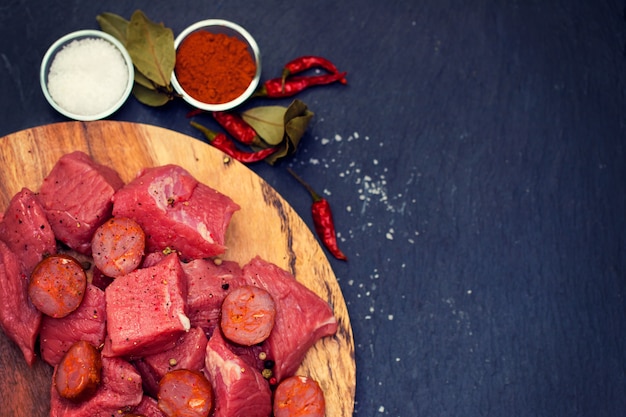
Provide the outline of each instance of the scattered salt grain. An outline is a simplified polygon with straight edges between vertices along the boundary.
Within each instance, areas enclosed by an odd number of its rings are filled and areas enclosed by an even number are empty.
[[[104,39],[90,38],[73,41],[60,50],[53,59],[48,76],[48,89],[52,98],[59,106],[72,113],[86,116],[99,114],[114,106],[123,96],[128,82],[128,69],[121,53],[114,45]]]

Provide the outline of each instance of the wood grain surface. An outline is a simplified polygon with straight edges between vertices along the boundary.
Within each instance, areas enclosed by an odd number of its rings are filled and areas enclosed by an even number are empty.
[[[220,152],[200,141],[176,132],[153,126],[122,122],[99,121],[95,122],[67,122],[32,128],[0,138],[0,209],[3,213],[11,197],[24,186],[36,192],[41,182],[61,155],[76,150],[81,150],[92,156],[95,161],[114,167],[125,181],[131,180],[142,167],[173,163],[184,167],[199,180],[231,197],[241,206],[241,210],[234,215],[227,236],[228,252],[222,257],[244,263],[257,255],[293,273],[298,280],[330,303],[339,322],[337,335],[320,340],[308,353],[299,371],[318,380],[325,393],[327,404],[326,415],[330,417],[347,417],[353,414],[356,379],[353,334],[345,302],[328,260],[313,234],[293,209],[263,180],[242,164],[227,158]],[[18,348],[0,331],[0,412],[4,417],[21,416],[42,417],[48,415],[51,368],[40,359],[31,368],[26,364]]]

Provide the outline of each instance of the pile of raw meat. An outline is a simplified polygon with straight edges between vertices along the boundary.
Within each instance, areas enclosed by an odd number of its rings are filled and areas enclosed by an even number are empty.
[[[67,399],[51,384],[50,416],[101,416],[122,415],[165,416],[157,401],[160,381],[168,372],[184,369],[200,372],[211,383],[213,395],[210,416],[271,417],[274,387],[295,373],[309,348],[321,338],[336,333],[337,322],[328,303],[296,281],[290,273],[258,257],[243,265],[218,259],[226,251],[225,236],[232,215],[240,208],[231,198],[199,182],[181,166],[169,165],[144,169],[127,185],[113,169],[94,162],[87,154],[78,151],[62,156],[37,190],[23,189],[14,196],[0,220],[0,324],[5,334],[19,346],[27,362],[32,365],[38,356],[56,369],[70,348],[78,341],[86,341],[97,349],[101,362],[101,377],[96,391],[82,401]],[[43,259],[61,253],[71,253],[81,260],[88,279],[77,308],[63,317],[42,313],[29,298],[29,282],[32,272]],[[243,286],[260,287],[270,294],[276,305],[272,331],[262,342],[248,346],[230,341],[219,328],[222,302],[229,293]],[[145,251],[125,261],[119,273],[105,272],[94,266],[92,244],[95,232],[110,219],[133,219],[145,233]],[[99,242],[104,251],[118,243],[104,239]]]

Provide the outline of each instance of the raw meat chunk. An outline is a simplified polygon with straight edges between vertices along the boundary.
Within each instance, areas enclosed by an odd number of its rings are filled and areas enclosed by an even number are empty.
[[[276,314],[274,327],[268,339],[261,344],[268,358],[276,362],[272,372],[279,382],[284,378],[292,375],[301,364],[309,348],[323,337],[335,334],[338,324],[328,303],[296,280],[290,273],[258,257],[256,257],[243,267],[243,275],[250,285],[260,286],[270,293],[276,303]]]
[[[67,316],[62,318],[43,317],[40,332],[41,355],[43,360],[53,366],[57,365],[65,353],[73,343],[82,340],[89,342],[96,347],[100,347],[104,342],[106,330],[105,292],[93,285],[88,283],[82,303],[78,308]]]
[[[22,268],[22,272],[28,276],[45,255],[56,254],[56,240],[51,227],[46,217],[46,213],[33,192],[27,188],[24,188],[11,199],[4,218],[0,223],[0,237],[18,257]]]
[[[136,178],[117,192],[113,198],[114,204],[113,215],[132,218],[141,225],[146,235],[146,252],[159,251],[167,248],[177,251],[183,260],[211,257],[225,253],[225,236],[232,214],[240,208],[229,197],[197,181],[189,172],[177,165],[166,165],[142,170]]]
[[[16,343],[21,350],[27,363],[33,365],[35,358],[35,344],[43,314],[34,307],[28,298],[27,290],[28,284],[28,277],[21,272],[19,262],[17,257],[4,242],[0,240],[0,326],[11,340]]]
[[[134,362],[136,367],[142,376],[144,383],[144,388],[150,394],[154,396],[158,390],[158,381],[168,372],[178,369],[185,369],[199,371],[203,369],[204,365],[204,359],[206,350],[207,338],[203,330],[197,327],[192,327],[188,332],[183,334],[177,341],[173,348],[151,355],[146,356]]]
[[[60,396],[55,386],[51,383],[50,417],[101,417],[122,416],[125,410],[129,410],[139,405],[143,397],[141,382],[141,377],[136,371],[131,364],[120,358],[110,358],[102,357],[102,381],[94,396],[83,402],[75,403]]]
[[[159,352],[174,346],[177,339],[190,328],[189,320],[185,313],[186,285],[184,274],[176,253],[169,255],[153,267],[139,269],[115,279],[105,290],[107,315],[107,338],[110,343],[105,348],[105,355],[116,356],[141,357]]]
[[[44,180],[39,191],[39,198],[46,212],[47,217],[57,239],[78,252],[85,254],[91,254],[91,238],[96,229],[111,216],[113,193],[123,186],[123,182],[118,173],[109,167],[96,163],[86,154],[80,151],[75,151],[61,157]]]
[[[209,336],[219,323],[220,314],[222,301],[233,288],[243,285],[244,281],[240,266],[234,261],[223,261],[220,265],[216,265],[212,260],[198,259],[182,265],[188,284],[187,309],[192,326],[200,326]]]
[[[234,417],[238,416],[255,417],[268,417],[271,413],[271,393],[268,382],[263,377],[260,372],[250,366],[230,350],[220,331],[217,328],[207,343],[205,373],[210,381],[214,391],[215,400],[214,417]]]

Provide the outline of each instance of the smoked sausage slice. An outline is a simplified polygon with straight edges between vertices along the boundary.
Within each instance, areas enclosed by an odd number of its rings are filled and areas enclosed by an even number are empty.
[[[276,389],[274,394],[273,413],[274,417],[325,417],[325,401],[323,393],[317,381],[307,377],[295,375],[287,378],[280,382]]]
[[[235,343],[246,346],[251,346],[263,342],[270,334],[275,322],[276,309],[274,301],[270,294],[262,288],[249,285],[245,285],[234,289],[226,296],[222,304],[220,325],[223,334],[226,338]]]
[[[101,378],[102,363],[100,353],[93,345],[86,341],[78,341],[70,347],[56,368],[54,374],[54,384],[60,396],[75,402],[82,401],[94,394],[100,384]]]
[[[74,258],[68,255],[56,254],[45,258],[36,265],[31,275],[28,290],[29,297],[34,306],[43,313],[54,318],[65,317],[76,309],[81,303],[86,290],[87,278],[82,265]]]
[[[99,270],[105,275],[114,278],[128,273],[137,268],[140,264],[144,255],[146,238],[143,230],[137,222],[129,218],[123,217],[113,217],[100,226],[94,233],[91,244],[94,263]]]
[[[213,403],[213,390],[211,385],[207,378],[200,372],[184,369],[178,369],[167,373],[162,377],[159,383],[159,388],[157,396],[158,402],[158,408],[162,411],[169,417],[176,417],[180,416],[191,417],[207,417],[212,409]]]

